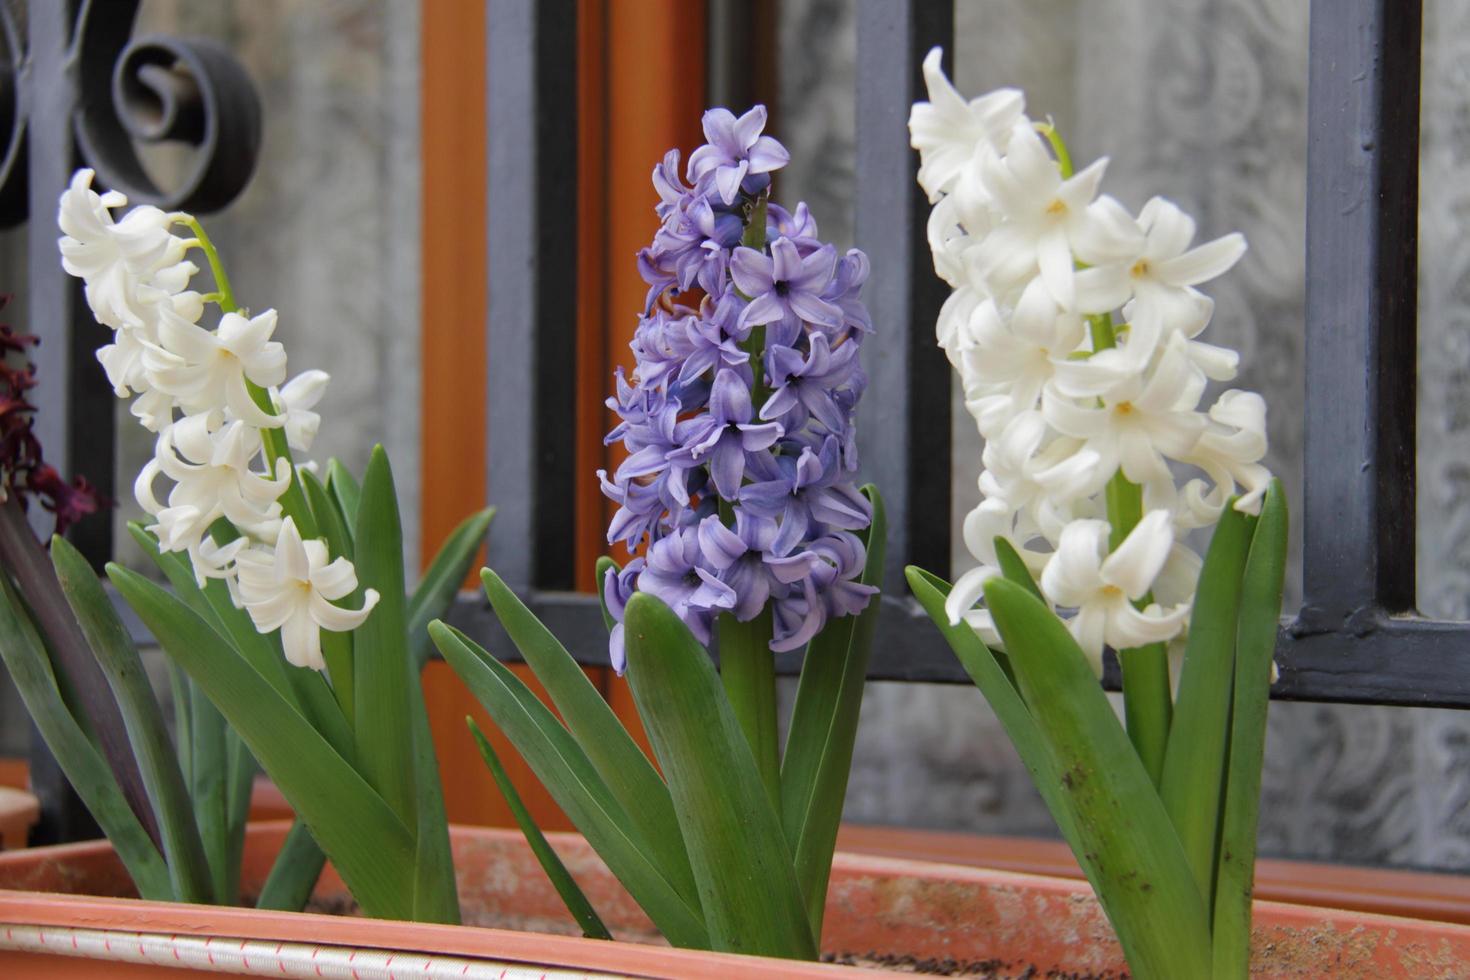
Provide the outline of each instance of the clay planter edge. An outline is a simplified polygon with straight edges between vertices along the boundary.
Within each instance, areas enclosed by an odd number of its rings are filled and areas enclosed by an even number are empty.
[[[0,976],[147,976],[158,968],[33,952],[6,941],[5,927],[36,927],[152,935],[159,937],[215,937],[246,941],[428,954],[649,978],[874,976],[876,971],[660,947],[649,922],[579,835],[547,835],[612,931],[627,943],[582,940],[517,830],[456,826],[451,831],[466,927],[371,920],[359,917],[147,902],[128,897],[132,887],[109,845],[101,841],[0,853]],[[1006,975],[1062,973],[1118,978],[1127,969],[1104,916],[1084,881],[869,854],[839,853],[835,859],[823,939],[824,952],[894,962],[951,962]],[[1252,959],[1254,977],[1470,977],[1470,926],[1258,900]],[[261,884],[289,826],[284,820],[251,824],[241,885],[247,895]],[[345,908],[349,900],[340,879],[328,868],[313,898],[326,908]]]

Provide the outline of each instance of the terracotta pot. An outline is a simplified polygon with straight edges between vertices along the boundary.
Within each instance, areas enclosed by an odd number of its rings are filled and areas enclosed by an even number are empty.
[[[39,803],[35,796],[23,790],[0,785],[0,848],[7,851],[25,847],[30,830],[37,822],[39,815]]]
[[[676,950],[658,946],[650,924],[579,836],[549,835],[605,920],[626,944],[574,939],[574,927],[516,831],[456,827],[452,833],[466,928],[129,900],[130,885],[108,844],[96,842],[0,854],[0,976],[74,976],[156,976],[163,967],[202,974],[211,968],[289,976],[445,976],[537,977],[630,975],[640,977],[805,977],[874,975],[841,967]],[[971,976],[1049,975],[1120,976],[1126,968],[1103,915],[1083,881],[899,858],[841,852],[835,862],[823,948],[841,960],[855,957],[894,965],[928,961],[966,965]],[[1470,977],[1470,927],[1258,901],[1253,973],[1258,976]],[[246,891],[258,887],[289,825],[274,821],[251,826],[243,878]],[[315,900],[320,907],[346,909],[350,902],[339,879],[329,871],[318,886]]]

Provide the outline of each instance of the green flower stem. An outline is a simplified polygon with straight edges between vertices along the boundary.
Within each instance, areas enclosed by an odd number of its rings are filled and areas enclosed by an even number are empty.
[[[1166,647],[1161,643],[1117,652],[1122,669],[1125,719],[1130,739],[1155,785],[1161,781],[1172,711],[1172,700]],[[1110,527],[1110,551],[1116,551],[1142,517],[1142,488],[1127,479],[1120,468],[1109,481],[1105,491],[1107,514]],[[1116,347],[1116,333],[1110,313],[1088,317],[1095,351]],[[1144,607],[1153,600],[1147,594],[1137,604]]]
[[[718,618],[720,666],[720,676],[737,721],[752,750],[762,782],[776,811],[780,813],[780,757],[777,724],[777,705],[774,658],[769,646],[772,635],[772,613],[768,605],[756,618],[748,622],[740,622],[731,614],[723,614]]]
[[[1065,180],[1073,176],[1074,172],[1073,164],[1067,147],[1053,123],[1049,120],[1044,124],[1038,124],[1037,128],[1049,142],[1056,156],[1061,177]]]
[[[291,465],[292,481],[280,500],[284,514],[292,518],[303,537],[308,539],[319,537],[320,533],[294,466],[284,427],[261,430],[267,460],[274,474],[278,459],[284,459]],[[225,313],[239,312],[240,308],[218,252],[209,236],[197,219],[189,215],[184,222],[194,234],[199,248],[204,252],[218,291],[210,296]],[[246,378],[245,382],[252,399],[262,410],[270,414],[277,414],[277,408],[269,391]]]

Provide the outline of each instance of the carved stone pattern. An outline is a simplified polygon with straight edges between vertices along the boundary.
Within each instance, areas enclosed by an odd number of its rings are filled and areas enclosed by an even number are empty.
[[[1218,308],[1207,338],[1243,352],[1240,386],[1263,392],[1270,402],[1271,468],[1284,478],[1295,514],[1301,501],[1307,5],[1299,0],[1056,0],[989,0],[956,4],[956,71],[960,89],[974,94],[1003,84],[1025,87],[1033,116],[1053,115],[1079,161],[1111,157],[1105,189],[1135,210],[1155,192],[1174,199],[1198,219],[1201,240],[1240,229],[1250,242],[1250,253],[1228,277],[1207,287]],[[1366,863],[1461,869],[1470,864],[1470,717],[1453,711],[1275,703],[1270,717],[1261,832],[1262,853]],[[1430,0],[1426,3],[1422,146],[1419,508],[1420,602],[1426,615],[1470,619],[1470,249],[1464,231],[1470,213],[1470,0]],[[974,689],[875,683],[867,695],[848,801],[848,819],[995,832],[1050,831],[1050,820],[995,719]],[[851,1],[785,0],[783,7],[780,132],[802,164],[783,179],[783,196],[820,201],[824,230],[833,231],[831,174],[851,174],[853,154],[851,81],[855,58]],[[957,399],[954,445],[955,554],[963,557],[958,522],[976,500],[979,439]],[[1287,610],[1300,604],[1299,541],[1294,537]]]

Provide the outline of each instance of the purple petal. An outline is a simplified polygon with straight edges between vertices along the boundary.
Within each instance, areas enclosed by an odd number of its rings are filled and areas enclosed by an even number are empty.
[[[786,303],[773,291],[768,291],[756,296],[742,313],[740,321],[742,327],[767,325],[785,320],[789,311]]]
[[[790,154],[782,144],[771,136],[760,136],[751,147],[747,154],[751,172],[757,174],[770,172],[786,166],[790,161]]]
[[[709,461],[709,470],[719,495],[729,501],[737,498],[744,473],[744,465],[745,453],[738,440],[731,438],[722,438],[715,447]]]
[[[609,639],[609,652],[611,664],[617,676],[623,676],[626,670],[626,654],[624,642],[624,627],[622,623],[616,623],[610,632]]]
[[[716,570],[723,571],[736,562],[747,550],[746,544],[739,535],[723,525],[718,516],[710,516],[701,521],[698,527],[698,538],[705,560]]]
[[[722,425],[728,423],[747,423],[752,418],[753,412],[749,388],[733,369],[723,368],[717,374],[710,394],[709,411]]]
[[[740,190],[740,185],[746,174],[748,167],[747,161],[741,160],[737,164],[719,167],[715,172],[715,185],[721,199],[727,205],[733,203]]]
[[[844,317],[841,308],[819,297],[816,292],[794,289],[785,297],[791,309],[803,320],[833,329],[842,327]]]
[[[736,148],[743,154],[755,144],[767,121],[767,111],[764,105],[756,104],[733,122],[730,132]]]
[[[774,285],[773,266],[771,259],[756,249],[740,246],[735,249],[730,260],[730,271],[737,287],[748,296],[753,297],[771,291]]]
[[[773,265],[773,277],[775,281],[795,284],[803,275],[803,264],[795,244],[789,239],[783,237],[775,241],[771,246],[771,253]]]
[[[794,386],[784,386],[776,391],[760,410],[760,418],[767,420],[774,419],[787,414],[796,405],[797,400]]]
[[[784,432],[783,426],[776,422],[760,424],[741,424],[737,427],[741,433],[741,444],[744,451],[749,452],[757,452],[768,448],[781,438]]]

